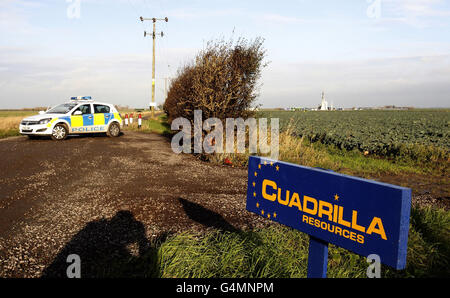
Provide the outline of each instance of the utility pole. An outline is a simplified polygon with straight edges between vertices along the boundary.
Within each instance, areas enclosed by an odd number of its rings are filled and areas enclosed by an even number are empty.
[[[153,23],[153,32],[152,36],[153,40],[153,48],[152,69],[152,97],[150,105],[152,113],[152,118],[154,118],[154,112],[156,104],[155,101],[155,43],[157,32],[156,34],[156,21],[163,21],[168,22],[168,18],[166,16],[164,19],[152,18],[143,18],[141,15],[140,19],[142,23],[146,20],[151,20]],[[159,32],[161,33],[158,33],[161,37],[165,36],[163,32]],[[144,31],[144,38],[148,35],[146,31]]]

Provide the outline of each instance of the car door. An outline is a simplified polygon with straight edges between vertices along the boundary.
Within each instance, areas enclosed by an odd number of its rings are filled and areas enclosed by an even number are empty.
[[[82,105],[81,105],[72,112],[71,121],[71,126],[72,132],[81,133],[90,132],[94,123],[92,111],[91,104],[84,104]],[[74,115],[77,111],[81,111],[81,115]]]
[[[110,108],[108,105],[100,104],[95,104],[93,105],[94,109],[94,129],[97,131],[104,132],[107,130],[107,126],[111,118]]]

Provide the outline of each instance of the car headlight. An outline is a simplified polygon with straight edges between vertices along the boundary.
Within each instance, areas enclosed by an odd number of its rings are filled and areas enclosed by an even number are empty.
[[[52,118],[45,118],[47,119],[43,119],[39,121],[39,124],[46,124],[52,120]]]

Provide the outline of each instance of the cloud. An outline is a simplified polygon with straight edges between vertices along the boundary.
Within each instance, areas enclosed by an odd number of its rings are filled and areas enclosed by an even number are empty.
[[[238,9],[172,9],[165,12],[168,17],[184,20],[182,19],[200,19],[209,18],[226,17],[230,17],[243,16],[244,12]]]
[[[274,61],[264,70],[259,101],[266,107],[316,106],[320,101],[320,93],[325,90],[328,100],[341,107],[395,105],[426,107],[449,107],[450,82],[450,55],[411,56],[360,60],[310,62],[306,61],[285,63]],[[34,55],[28,49],[7,47],[0,47],[0,108],[21,108],[57,104],[74,95],[90,95],[97,99],[117,104],[143,108],[149,103],[151,78],[149,57],[145,54],[125,55],[114,55],[99,57],[42,57]],[[167,60],[174,69],[181,56],[187,61],[196,53],[195,49],[172,49],[167,50]],[[157,85],[156,102],[163,102],[164,82],[162,78],[169,74],[163,71],[165,65],[160,62],[157,66]]]
[[[445,1],[439,0],[381,0],[383,12],[382,20],[393,22],[399,22],[418,27],[428,27],[435,24],[443,24],[439,19],[444,19],[450,16],[450,9]]]
[[[203,18],[216,19],[233,17],[237,23],[241,16],[244,23],[258,28],[250,33],[264,31],[263,23],[287,25],[309,22],[311,26],[288,26],[280,27],[307,30],[313,42],[290,42],[294,39],[284,38],[286,49],[277,43],[268,50],[276,53],[272,62],[264,72],[260,101],[267,106],[315,106],[320,99],[320,93],[324,89],[337,106],[381,105],[386,104],[428,106],[449,106],[450,64],[449,60],[450,44],[445,36],[423,39],[415,34],[414,28],[410,28],[402,38],[374,43],[367,38],[357,41],[359,31],[355,27],[348,31],[346,25],[356,27],[357,20],[350,18],[341,31],[331,36],[334,29],[342,25],[341,19],[302,18],[295,16],[295,12],[251,11],[233,7],[222,10],[214,8],[198,8],[190,5],[185,9],[173,9],[166,12],[169,18],[197,20]],[[101,30],[89,28],[89,32],[73,30],[41,21],[36,8],[53,7],[48,2],[0,0],[0,33],[4,38],[0,44],[0,108],[15,108],[54,104],[62,101],[73,95],[89,95],[119,104],[141,107],[145,105],[150,97],[151,51],[144,54],[127,54],[136,50],[130,47],[122,51],[122,55],[103,55],[110,52],[109,44],[98,40],[97,52],[79,54],[93,56],[63,56],[63,53],[77,53],[77,45],[69,38],[53,51],[53,46],[46,48],[49,40],[56,38],[56,30],[65,30],[69,33],[85,33],[88,39],[90,31]],[[437,24],[448,24],[449,9],[445,2],[440,0],[382,0],[382,16],[379,22],[398,23],[421,27]],[[165,67],[170,64],[173,72],[181,64],[190,60],[199,49],[163,47],[166,51],[157,62],[157,78],[165,77],[170,74]],[[340,39],[353,34],[355,39],[348,38],[354,51],[354,61],[341,61],[351,55],[340,55],[348,48],[340,46]],[[332,56],[335,61],[310,62],[296,61],[304,52],[309,59],[321,59]],[[157,80],[157,101],[162,102],[164,83]],[[398,57],[362,60],[355,57],[385,57],[394,55]],[[48,29],[43,29],[33,25],[31,21],[42,23]],[[320,34],[326,35],[326,44],[320,46]],[[135,6],[149,3],[136,0],[131,0]],[[268,34],[268,41],[275,43],[274,35]],[[63,0],[53,0],[52,4],[57,3],[68,4]],[[105,0],[81,0],[86,1],[109,3]],[[212,25],[210,30],[218,33],[217,26]],[[23,38],[35,34],[36,39]],[[281,31],[284,37],[289,36],[287,32]],[[128,6],[128,1],[119,0]],[[286,63],[278,60],[291,61],[295,62]],[[363,20],[363,25],[370,23]],[[14,35],[21,37],[14,40]]]
[[[440,10],[436,7],[446,3],[441,0],[381,0],[386,3],[388,9],[391,11],[400,15],[408,16],[421,17],[450,16],[450,10]]]
[[[324,91],[335,106],[347,107],[360,106],[379,106],[391,104],[408,106],[429,107],[449,107],[450,82],[450,55],[437,55],[435,56],[419,56],[373,59],[353,61],[335,61],[286,63],[282,64],[273,63],[265,70],[263,75],[264,85],[261,90],[260,102],[265,106],[272,107],[286,107],[299,106],[314,107],[320,103],[320,93]]]
[[[306,20],[297,17],[274,13],[269,13],[252,11],[248,11],[241,9],[189,9],[191,10],[183,9],[173,9],[175,10],[170,10],[166,13],[169,17],[179,19],[188,19],[192,20],[197,19],[224,17],[230,18],[231,17],[239,17],[252,19],[253,21],[264,22],[270,22],[274,24],[294,24],[299,23],[306,22]]]
[[[259,19],[263,21],[267,21],[272,23],[285,24],[294,24],[307,22],[304,19],[296,17],[286,16],[285,15],[270,13],[272,14],[255,14],[251,16],[255,19]]]
[[[0,47],[0,89],[1,95],[0,108],[17,108],[53,105],[65,101],[71,96],[82,95],[90,95],[95,98],[116,104],[127,105],[137,107],[144,107],[149,103],[151,80],[151,61],[147,54],[122,55],[114,55],[99,57],[75,57],[71,56],[49,57],[36,56],[26,49],[4,47]],[[170,49],[165,49],[167,60],[174,66],[180,61],[193,55],[194,49]],[[164,82],[162,78],[171,74],[163,71],[167,65],[157,62],[157,75],[156,102],[162,102],[164,94]]]
[[[4,36],[14,36],[20,34],[27,36],[35,35],[44,32],[44,29],[38,26],[31,24],[30,19],[30,13],[34,10],[40,9],[46,6],[46,4],[35,1],[26,1],[2,0],[0,3],[0,33]]]

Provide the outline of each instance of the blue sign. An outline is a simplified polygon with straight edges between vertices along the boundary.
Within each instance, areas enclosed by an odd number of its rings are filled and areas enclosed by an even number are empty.
[[[315,241],[337,245],[363,256],[374,254],[380,256],[381,262],[399,270],[405,268],[409,225],[411,198],[411,189],[336,173],[331,171],[308,167],[251,156],[249,160],[248,173],[247,210],[269,219],[309,234]],[[324,267],[326,271],[326,258]]]

